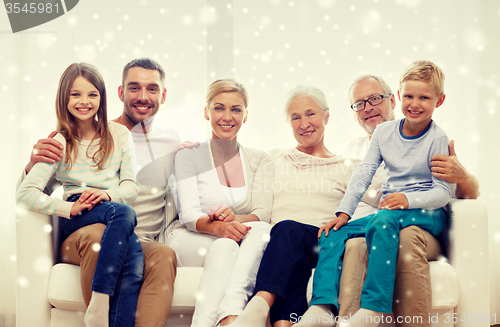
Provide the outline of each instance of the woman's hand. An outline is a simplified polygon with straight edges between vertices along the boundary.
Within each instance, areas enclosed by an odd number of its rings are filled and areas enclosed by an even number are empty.
[[[84,191],[81,195],[79,199],[82,203],[90,204],[93,206],[103,201],[110,201],[110,198],[108,194],[104,191],[100,189],[91,188]]]
[[[86,209],[90,210],[94,207],[92,206],[94,205],[81,202],[80,199],[73,203],[70,213],[71,216],[75,216],[79,214],[82,211]]]
[[[399,209],[408,209],[409,205],[408,200],[404,194],[400,193],[393,193],[389,195],[381,202],[380,201],[379,208],[380,209],[396,210]]]
[[[325,231],[325,237],[328,237],[329,233],[329,230],[333,228],[334,231],[336,231],[342,227],[342,226],[346,225],[349,218],[349,216],[348,215],[344,213],[340,213],[338,217],[332,220],[320,228],[318,232],[318,239],[320,238],[323,231]]]
[[[251,228],[240,223],[236,221],[232,221],[230,222],[221,222],[217,224],[216,232],[216,236],[223,238],[228,238],[233,240],[238,243],[248,232]]]
[[[210,210],[207,214],[209,217],[211,221],[217,220],[226,222],[230,222],[235,220],[235,216],[233,212],[227,206],[223,205],[218,205],[214,207],[210,209]]]

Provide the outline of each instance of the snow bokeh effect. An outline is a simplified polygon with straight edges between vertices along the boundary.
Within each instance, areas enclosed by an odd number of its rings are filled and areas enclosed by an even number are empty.
[[[112,120],[121,114],[123,106],[117,95],[117,88],[121,81],[121,69],[130,60],[139,56],[149,56],[159,61],[166,70],[167,99],[162,110],[190,102],[196,103],[198,112],[202,114],[206,85],[225,71],[247,86],[250,98],[248,120],[237,139],[246,146],[265,149],[295,146],[295,142],[283,116],[283,103],[287,92],[296,84],[310,84],[321,88],[327,96],[331,114],[324,141],[331,152],[342,152],[350,140],[363,134],[353,117],[347,101],[347,90],[355,76],[366,73],[379,74],[396,91],[400,74],[406,65],[417,59],[427,59],[436,62],[446,73],[446,102],[435,112],[434,119],[455,142],[458,158],[481,182],[481,200],[487,204],[490,218],[491,258],[500,258],[500,237],[498,176],[493,175],[500,153],[495,141],[499,139],[500,63],[500,42],[496,33],[500,28],[500,2],[492,0],[457,5],[457,1],[405,0],[384,1],[376,0],[314,0],[229,1],[217,7],[211,2],[198,0],[182,1],[121,1],[119,8],[114,2],[82,1],[67,15],[23,33],[0,33],[0,48],[9,50],[0,52],[0,94],[2,98],[2,128],[9,141],[2,144],[2,153],[14,155],[3,167],[2,207],[7,209],[0,230],[0,259],[8,278],[1,284],[0,295],[0,308],[14,311],[15,265],[21,254],[15,255],[15,212],[13,190],[35,142],[49,134],[55,127],[54,101],[58,81],[63,70],[72,62],[87,61],[99,68],[106,81],[108,97],[108,117]],[[10,31],[6,14],[2,10],[0,22],[1,31]],[[20,275],[16,282],[25,286],[30,282]],[[44,271],[47,262],[39,261],[37,270]],[[500,262],[492,260],[493,268],[500,270]],[[402,117],[397,100],[396,118]],[[500,279],[492,287],[500,291]],[[228,19],[232,22],[232,29],[225,28]],[[223,36],[228,36],[232,43],[228,46]],[[41,233],[50,233],[47,226]]]

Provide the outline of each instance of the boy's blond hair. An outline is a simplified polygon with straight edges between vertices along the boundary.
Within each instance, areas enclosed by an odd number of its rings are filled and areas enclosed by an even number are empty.
[[[430,61],[424,60],[418,60],[406,67],[400,79],[399,84],[399,89],[401,89],[402,83],[409,80],[420,80],[425,82],[434,87],[437,95],[440,96],[444,94],[444,84],[445,76],[443,72],[437,65]]]

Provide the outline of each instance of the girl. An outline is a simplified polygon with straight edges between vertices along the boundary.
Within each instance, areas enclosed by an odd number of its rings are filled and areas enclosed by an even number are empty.
[[[205,118],[211,123],[212,139],[198,148],[180,150],[175,157],[175,170],[180,208],[180,224],[174,230],[167,240],[167,244],[178,254],[178,266],[203,266],[204,270],[200,285],[191,327],[214,327],[219,321],[221,326],[231,323],[243,309],[252,293],[260,260],[269,238],[269,224],[272,202],[271,186],[274,174],[274,168],[271,156],[267,152],[243,147],[236,141],[238,132],[247,118],[248,95],[244,86],[231,79],[223,79],[213,82],[208,88],[206,98]]]
[[[135,180],[129,145],[129,132],[124,126],[107,121],[105,84],[101,75],[94,66],[84,63],[74,63],[67,68],[60,79],[56,98],[57,132],[55,139],[64,145],[63,159],[52,164],[39,162],[33,167],[21,185],[17,193],[17,203],[32,211],[62,217],[62,226],[65,237],[82,227],[96,223],[101,223],[107,226],[102,238],[99,256],[92,285],[92,296],[84,318],[85,326],[124,326],[133,326],[138,295],[143,277],[143,257],[141,245],[134,233],[136,222],[135,210],[123,203],[131,203],[137,197],[139,186]],[[63,186],[64,190],[63,200],[49,197],[42,192],[53,174]]]

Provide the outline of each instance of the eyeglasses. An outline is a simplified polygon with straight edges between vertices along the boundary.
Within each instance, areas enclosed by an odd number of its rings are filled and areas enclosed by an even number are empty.
[[[354,103],[350,107],[356,112],[360,111],[365,109],[366,102],[371,103],[369,104],[373,106],[378,105],[382,103],[384,98],[391,96],[393,94],[386,94],[382,95],[376,95],[372,96],[366,100],[362,100]]]

